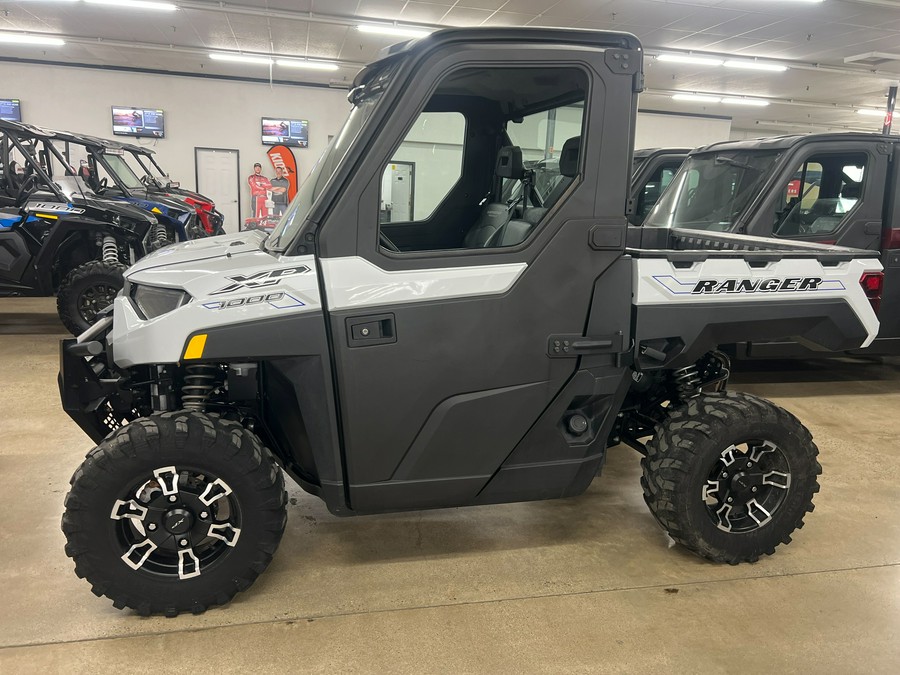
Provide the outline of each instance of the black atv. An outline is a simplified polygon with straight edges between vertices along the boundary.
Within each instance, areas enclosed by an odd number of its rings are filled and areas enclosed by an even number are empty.
[[[0,120],[0,296],[47,296],[56,294],[60,320],[76,336],[91,326],[100,311],[108,307],[124,284],[123,270],[153,248],[148,242],[156,241],[158,222],[154,216],[130,205],[100,198],[89,190],[52,142],[52,135],[34,127]]]

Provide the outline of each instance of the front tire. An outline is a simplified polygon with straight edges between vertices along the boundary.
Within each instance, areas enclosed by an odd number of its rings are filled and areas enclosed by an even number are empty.
[[[819,491],[817,478],[821,473],[817,449],[808,430],[790,413],[768,401],[748,394],[728,393],[698,396],[671,411],[647,447],[647,454],[642,460],[644,498],[654,516],[674,540],[698,555],[713,561],[734,564],[757,561],[760,556],[773,554],[777,546],[791,542],[791,533],[802,526],[805,514],[813,510],[813,495]]]
[[[67,540],[66,554],[75,560],[75,573],[92,584],[93,593],[111,598],[116,608],[130,607],[142,615],[163,614],[171,617],[188,610],[198,615],[211,606],[226,604],[236,593],[249,587],[270,563],[283,534],[286,520],[286,496],[282,474],[256,436],[237,423],[197,412],[181,411],[140,418],[111,434],[92,451],[71,479],[71,489],[66,498],[62,526]]]
[[[59,317],[67,329],[74,335],[78,336],[86,330],[96,321],[98,313],[114,302],[115,297],[124,285],[124,273],[127,267],[120,263],[111,263],[95,260],[83,264],[72,270],[61,283],[57,295],[57,305]]]

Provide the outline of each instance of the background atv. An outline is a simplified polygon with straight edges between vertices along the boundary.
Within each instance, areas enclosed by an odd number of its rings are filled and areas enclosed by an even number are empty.
[[[86,135],[54,130],[54,139],[64,143],[64,152],[71,165],[79,167],[79,174],[95,194],[114,200],[121,200],[154,214],[165,228],[165,239],[161,235],[156,244],[160,246],[179,241],[204,237],[210,235],[201,219],[201,208],[191,204],[182,196],[170,194],[158,189],[145,176],[139,177],[127,160],[129,154],[126,144]]]
[[[124,284],[123,270],[157,245],[158,222],[153,215],[123,203],[99,198],[88,190],[52,143],[52,135],[39,129],[0,120],[0,295],[56,296],[60,319],[72,334],[80,334],[94,322],[98,313],[107,307]]]

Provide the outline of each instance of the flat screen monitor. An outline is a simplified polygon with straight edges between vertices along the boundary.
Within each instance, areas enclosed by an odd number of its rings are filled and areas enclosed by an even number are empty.
[[[19,99],[0,99],[0,119],[10,121],[21,122],[21,108]]]
[[[308,148],[308,120],[301,120],[262,118],[262,145],[282,145]]]
[[[159,109],[147,109],[131,107],[113,106],[112,111],[113,135],[136,137],[165,138],[165,122],[164,111]]]

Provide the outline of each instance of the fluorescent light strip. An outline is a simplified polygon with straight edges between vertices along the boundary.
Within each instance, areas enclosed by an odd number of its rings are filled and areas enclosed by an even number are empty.
[[[176,5],[168,2],[161,2],[149,0],[84,0],[86,3],[91,4],[113,6],[120,8],[147,9],[152,10],[173,11],[179,8]]]
[[[721,97],[707,95],[687,94],[676,94],[671,96],[673,100],[709,103],[719,103],[722,101]]]
[[[12,33],[0,32],[0,43],[30,45],[59,46],[65,45],[65,41],[59,38],[35,35],[29,35],[18,33]]]
[[[339,65],[334,63],[318,61],[299,60],[289,59],[278,59],[274,62],[279,66],[326,71],[335,71],[339,69]]]
[[[726,60],[723,65],[729,68],[764,71],[777,72],[785,72],[789,67],[779,64],[745,60]]]
[[[210,58],[214,60],[261,65],[273,65],[273,59],[262,56],[254,56],[239,54],[214,52],[209,54]]]
[[[750,106],[763,107],[767,106],[771,103],[767,100],[750,98],[732,97],[722,97],[722,103],[726,104],[730,104]]]
[[[857,113],[861,115],[876,117],[885,117],[886,111],[882,110],[870,109],[857,109]]]
[[[397,26],[386,24],[360,24],[356,26],[360,32],[393,36],[415,38],[424,37],[431,34],[433,31],[427,29],[411,27]]]
[[[724,59],[710,57],[675,54],[660,54],[657,58],[659,61],[691,64],[697,65],[720,66],[724,64]]]

